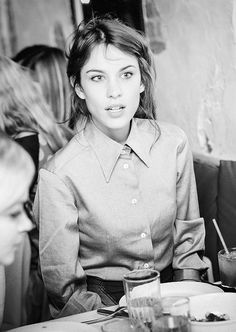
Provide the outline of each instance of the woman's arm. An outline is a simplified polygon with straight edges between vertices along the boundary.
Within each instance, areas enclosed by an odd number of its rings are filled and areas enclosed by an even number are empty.
[[[40,262],[42,277],[49,297],[51,313],[53,317],[60,317],[78,313],[95,309],[102,306],[100,297],[96,294],[91,292],[87,292],[86,277],[83,269],[80,264],[79,257],[79,248],[80,244],[78,220],[78,212],[72,192],[68,186],[56,175],[48,170],[42,169],[40,173],[38,187],[35,199],[34,210],[36,220],[39,225],[39,240]]]
[[[184,139],[178,151],[177,158],[177,185],[176,189],[177,213],[174,232],[174,237],[175,247],[174,252],[173,267],[175,271],[175,276],[176,280],[191,279],[200,280],[200,275],[206,268],[206,264],[199,258],[203,255],[204,247],[205,235],[204,220],[199,217],[199,210],[195,179],[192,155],[186,136],[184,134]]]

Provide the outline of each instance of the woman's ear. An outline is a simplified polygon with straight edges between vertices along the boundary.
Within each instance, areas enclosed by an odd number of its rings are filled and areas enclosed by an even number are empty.
[[[78,97],[82,99],[85,99],[85,96],[83,91],[81,87],[77,84],[75,87],[75,91]]]
[[[141,83],[140,88],[140,93],[142,93],[145,89],[143,83]]]

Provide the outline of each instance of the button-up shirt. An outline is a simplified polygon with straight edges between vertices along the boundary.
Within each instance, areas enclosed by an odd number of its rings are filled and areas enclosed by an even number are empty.
[[[87,291],[85,275],[96,276],[106,280],[122,280],[124,274],[133,269],[152,268],[161,271],[171,263],[174,270],[188,272],[205,269],[205,265],[197,254],[204,249],[204,238],[205,234],[203,219],[199,217],[199,213],[192,157],[186,136],[180,128],[166,123],[159,123],[159,137],[157,137],[155,127],[150,120],[133,119],[129,136],[124,146],[102,133],[90,120],[86,125],[65,147],[55,154],[45,167],[41,169],[34,208],[35,216],[39,226],[39,238],[40,259],[42,276],[51,301],[51,311],[53,315],[72,314],[101,307],[101,300],[97,294]]]

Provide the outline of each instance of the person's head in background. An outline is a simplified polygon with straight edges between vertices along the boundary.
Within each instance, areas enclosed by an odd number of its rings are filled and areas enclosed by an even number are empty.
[[[14,259],[16,251],[23,238],[23,234],[32,229],[32,225],[27,215],[25,208],[28,200],[29,190],[35,171],[33,161],[29,155],[19,144],[0,131],[0,265],[8,265],[12,263]]]
[[[15,137],[18,133],[26,132],[39,133],[50,148],[53,153],[66,144],[68,140],[64,131],[56,123],[52,113],[49,108],[42,93],[40,85],[32,79],[27,68],[21,66],[6,56],[0,56],[0,129],[5,132],[11,137]]]
[[[71,89],[66,73],[67,61],[63,50],[52,46],[40,44],[35,44],[37,45],[28,46],[19,51],[13,58],[13,60],[25,67],[30,68],[33,79],[40,83],[44,96],[52,111],[57,122],[60,123],[69,122],[71,111],[70,95]]]
[[[80,90],[83,93],[83,82],[81,82],[81,73],[84,67],[92,57],[91,56],[101,46],[104,50],[104,58],[108,54],[111,49],[116,51],[117,57],[124,55],[129,57],[138,62],[138,68],[141,79],[141,84],[140,97],[137,109],[133,117],[155,119],[155,104],[153,94],[155,75],[155,70],[152,55],[149,47],[144,37],[137,31],[121,22],[117,19],[110,19],[108,16],[103,18],[95,18],[86,24],[80,24],[74,33],[72,45],[67,56],[68,60],[67,73],[74,90],[72,97],[72,103],[76,118],[75,122],[84,116],[88,118],[91,116],[88,104],[88,98],[82,94],[81,98]],[[119,50],[120,56],[117,52]]]

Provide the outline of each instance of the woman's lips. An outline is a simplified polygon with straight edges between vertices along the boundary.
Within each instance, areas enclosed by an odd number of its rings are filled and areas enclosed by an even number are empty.
[[[106,107],[105,110],[113,113],[119,112],[125,108],[125,106],[123,105],[113,105]]]

